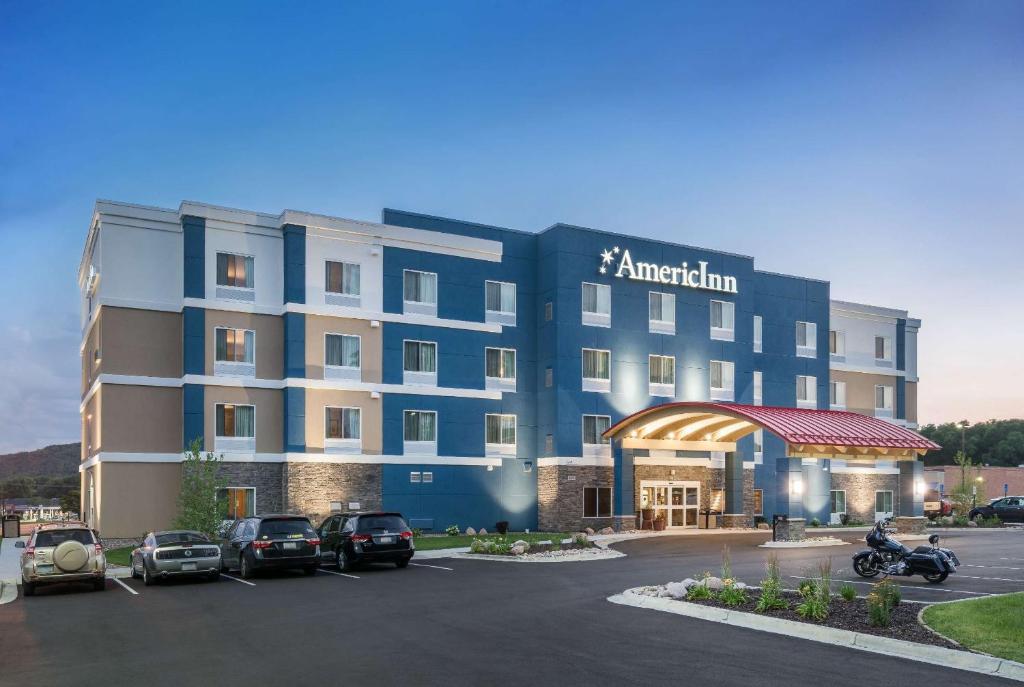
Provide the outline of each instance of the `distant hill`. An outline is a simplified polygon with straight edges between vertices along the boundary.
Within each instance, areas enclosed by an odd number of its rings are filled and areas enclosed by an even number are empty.
[[[80,443],[68,443],[70,444],[53,445],[32,451],[0,455],[0,481],[16,477],[43,477],[58,478],[77,475],[80,461]]]

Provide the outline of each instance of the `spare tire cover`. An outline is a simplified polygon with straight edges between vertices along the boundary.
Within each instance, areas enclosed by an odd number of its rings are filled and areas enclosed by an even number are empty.
[[[55,565],[62,570],[66,572],[71,572],[78,571],[88,563],[89,555],[84,545],[77,541],[69,540],[58,545],[54,551],[53,558]]]

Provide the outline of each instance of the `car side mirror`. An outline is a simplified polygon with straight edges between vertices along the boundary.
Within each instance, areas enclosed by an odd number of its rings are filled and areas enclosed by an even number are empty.
[[[17,548],[25,548],[25,542],[21,540],[19,540],[15,542],[14,546]]]

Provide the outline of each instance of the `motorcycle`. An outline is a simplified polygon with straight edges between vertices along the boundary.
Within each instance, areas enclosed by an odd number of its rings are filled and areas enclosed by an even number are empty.
[[[929,538],[929,546],[919,546],[912,550],[890,536],[896,531],[888,527],[889,520],[878,521],[866,537],[866,543],[872,548],[858,552],[853,557],[853,567],[855,572],[862,577],[871,578],[881,574],[888,576],[909,576],[920,574],[930,583],[936,584],[942,582],[960,566],[960,561],[952,550],[939,547],[939,536],[933,533]]]

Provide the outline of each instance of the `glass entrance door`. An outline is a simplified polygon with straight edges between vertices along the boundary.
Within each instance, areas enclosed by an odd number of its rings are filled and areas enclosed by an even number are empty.
[[[653,507],[655,519],[664,518],[667,527],[681,528],[686,527],[697,527],[699,503],[699,483],[689,483],[663,482],[659,483],[643,482],[641,490],[641,508]]]

